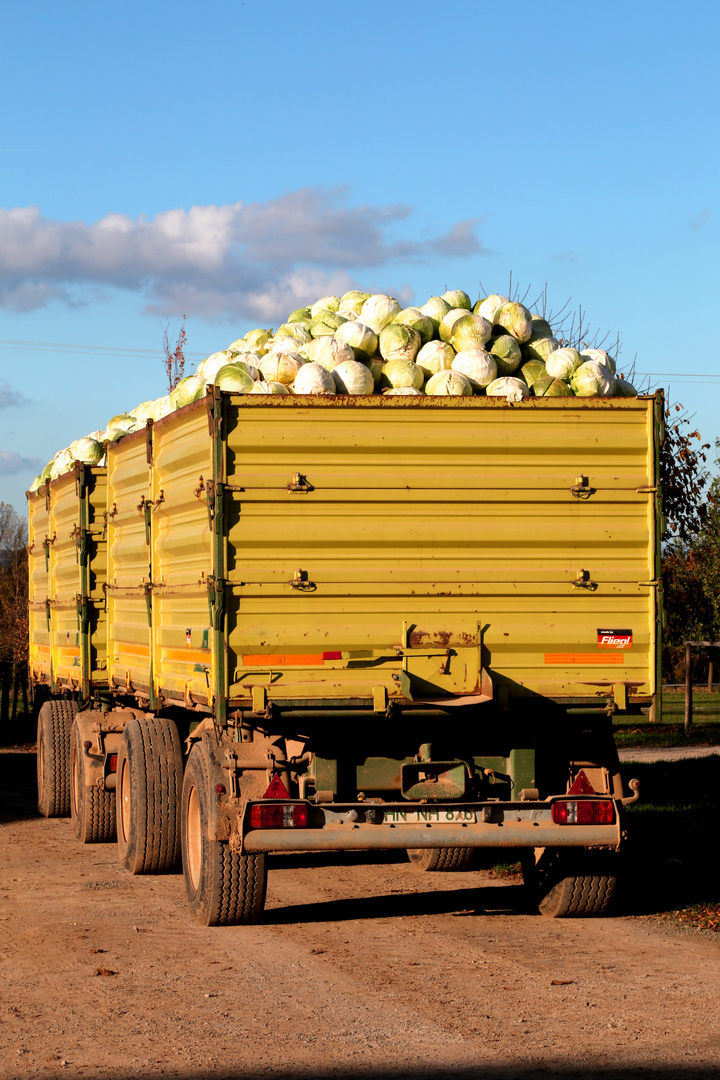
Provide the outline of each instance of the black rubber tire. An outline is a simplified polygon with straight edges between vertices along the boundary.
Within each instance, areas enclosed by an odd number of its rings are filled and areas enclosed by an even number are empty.
[[[162,717],[134,718],[127,724],[118,754],[116,798],[118,852],[121,864],[132,874],[177,872],[181,867],[180,844],[180,797],[182,788],[183,766],[181,742],[175,723]]]
[[[75,703],[66,699],[51,699],[43,704],[38,715],[37,734],[37,779],[39,812],[46,817],[68,817],[70,813],[70,765],[72,724],[77,707]]]
[[[418,870],[432,872],[461,872],[469,870],[473,861],[474,849],[468,848],[442,847],[443,848],[413,849],[408,849],[408,859]]]
[[[264,909],[267,878],[265,853],[239,854],[232,851],[228,843],[210,839],[208,833],[210,786],[209,769],[205,750],[201,742],[193,746],[186,766],[181,803],[181,833],[183,870],[188,903],[197,920],[205,926],[226,926],[257,922]]]
[[[116,835],[115,792],[102,789],[88,782],[86,765],[87,757],[78,725],[73,724],[71,741],[70,788],[71,817],[74,833],[82,843],[108,842],[114,840]]]
[[[599,917],[608,913],[618,883],[616,863],[612,856],[598,856],[576,857],[555,853],[546,853],[536,866],[533,858],[522,859],[524,881],[529,887],[538,911],[547,918]]]

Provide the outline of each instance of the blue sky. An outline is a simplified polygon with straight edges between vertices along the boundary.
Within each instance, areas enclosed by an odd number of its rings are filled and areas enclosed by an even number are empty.
[[[277,325],[297,305],[354,285],[420,302],[448,288],[506,292],[509,273],[532,300],[546,285],[551,308],[583,306],[589,326],[622,338],[621,369],[635,366],[685,404],[708,443],[720,434],[716,342],[720,334],[718,295],[718,5],[699,0],[683,7],[664,2],[530,2],[429,4],[425,0],[349,3],[151,2],[108,5],[7,0],[0,51],[0,498],[24,511],[24,489],[54,452],[134,403],[165,393],[161,351],[163,325],[174,335],[186,314],[189,353],[195,361],[257,325]]]

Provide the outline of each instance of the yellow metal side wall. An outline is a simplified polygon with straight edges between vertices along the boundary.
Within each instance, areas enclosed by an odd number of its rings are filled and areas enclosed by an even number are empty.
[[[108,674],[111,688],[149,690],[152,670],[149,613],[150,565],[150,547],[146,540],[145,503],[150,497],[150,468],[147,458],[146,436],[144,431],[126,437],[108,448],[108,577],[107,594]]]
[[[336,399],[278,399],[280,406],[234,396],[227,405],[227,573],[232,592],[228,635],[231,694],[242,697],[263,666],[243,656],[382,650],[387,656],[326,662],[320,669],[282,667],[261,676],[277,698],[363,695],[401,666],[393,651],[406,629],[415,654],[404,660],[416,694],[471,693],[477,690],[480,631],[483,664],[510,693],[563,697],[591,696],[622,680],[643,695],[655,691],[654,493],[637,489],[654,487],[652,399],[539,399],[512,406],[492,399],[365,399],[362,405]],[[598,629],[632,629],[632,647],[621,651],[597,649]],[[287,488],[297,473],[305,475],[314,490],[295,494]],[[449,647],[450,657],[421,655],[432,647]],[[297,570],[307,574],[306,588],[291,587]],[[571,493],[584,476],[590,490]]]
[[[213,573],[207,502],[207,483],[212,480],[212,457],[206,404],[202,401],[179,413],[173,414],[155,425],[153,433],[154,462],[153,475],[153,646],[156,690],[167,698],[182,699],[189,704],[208,701],[213,683],[212,660],[212,637],[208,601],[208,577]]]
[[[49,513],[46,507],[46,490],[44,486],[41,490],[28,496],[28,552],[29,596],[29,666],[30,678],[37,682],[43,682],[49,685],[51,681],[51,664],[50,633],[46,602],[49,596],[49,574],[46,553],[49,525]]]

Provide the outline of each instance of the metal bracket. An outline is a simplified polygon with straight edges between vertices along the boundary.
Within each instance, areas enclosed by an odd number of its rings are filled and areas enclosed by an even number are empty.
[[[590,571],[582,569],[577,572],[576,579],[572,583],[573,586],[579,588],[583,588],[589,591],[596,591],[598,587],[596,582],[595,582],[590,579]]]
[[[582,475],[576,476],[576,483],[571,487],[570,491],[574,497],[585,500],[596,493],[596,489],[591,487],[589,483],[589,477]]]
[[[298,472],[294,476],[291,482],[287,484],[287,490],[292,493],[308,493],[315,490],[314,486],[310,483],[305,475]]]

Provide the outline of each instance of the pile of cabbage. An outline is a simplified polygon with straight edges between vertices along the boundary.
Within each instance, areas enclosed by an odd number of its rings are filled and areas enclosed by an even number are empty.
[[[550,397],[637,396],[633,386],[617,374],[615,361],[605,350],[590,348],[578,350],[557,340],[549,323],[509,297],[494,293],[473,304],[468,294],[458,289],[431,298],[421,307],[402,307],[394,297],[351,290],[341,297],[325,295],[311,306],[294,310],[277,330],[255,329],[199,363],[196,373],[181,380],[170,394],[113,417],[104,431],[96,431],[59,452],[34,481],[31,490],[73,468],[74,461],[103,464],[106,442],[112,442],[204,396],[209,386],[241,394],[293,395],[492,396],[515,402],[529,396]]]

